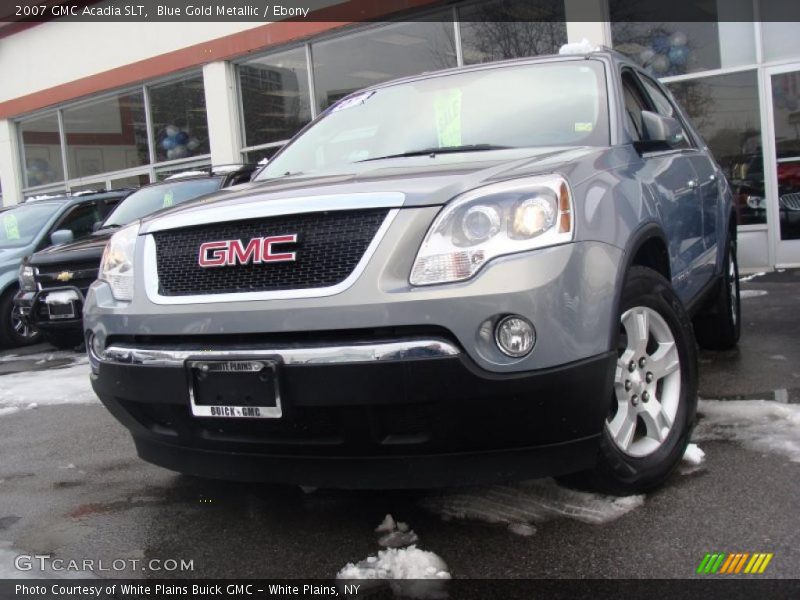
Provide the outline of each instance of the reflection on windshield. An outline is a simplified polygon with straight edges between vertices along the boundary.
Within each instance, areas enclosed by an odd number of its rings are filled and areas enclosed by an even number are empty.
[[[255,178],[260,180],[313,171],[387,157],[399,157],[447,151],[456,148],[463,152],[515,147],[609,145],[609,136],[604,67],[598,60],[579,60],[493,67],[418,80],[351,95],[329,109],[321,119],[277,154]]]
[[[4,211],[0,213],[0,248],[20,247],[30,244],[45,225],[49,219],[59,208],[61,204],[48,203],[46,204],[26,204]]]
[[[200,179],[182,180],[172,181],[145,187],[133,193],[120,203],[103,224],[103,228],[120,227],[160,210],[169,208],[217,190],[221,182],[222,177],[208,177]]]

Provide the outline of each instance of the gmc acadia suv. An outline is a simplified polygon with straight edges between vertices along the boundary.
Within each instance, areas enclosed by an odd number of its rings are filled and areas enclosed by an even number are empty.
[[[478,65],[401,79],[354,93],[325,111],[258,172],[246,190],[218,194],[130,225],[114,234],[86,301],[85,325],[94,389],[111,412],[131,430],[140,457],[158,465],[197,476],[340,487],[421,487],[556,475],[622,495],[651,489],[664,481],[683,454],[695,419],[697,375],[695,342],[718,349],[736,344],[740,321],[734,221],[730,188],[705,144],[661,84],[616,53],[600,51]]]

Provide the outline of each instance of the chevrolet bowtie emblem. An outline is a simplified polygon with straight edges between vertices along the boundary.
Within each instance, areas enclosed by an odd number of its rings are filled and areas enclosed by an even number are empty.
[[[65,282],[69,281],[74,277],[74,273],[69,271],[63,271],[56,276],[56,279],[61,282]]]

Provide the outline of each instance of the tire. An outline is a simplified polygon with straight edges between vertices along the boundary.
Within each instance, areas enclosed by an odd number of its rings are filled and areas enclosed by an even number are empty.
[[[79,346],[84,342],[80,332],[66,331],[56,331],[52,332],[44,332],[44,340],[57,348],[61,350],[72,350]]]
[[[720,283],[719,290],[707,310],[696,317],[694,323],[695,336],[701,348],[712,350],[726,350],[734,348],[739,341],[741,330],[741,310],[736,240],[729,240],[726,247],[723,278]]]
[[[608,392],[612,399],[601,440],[597,464],[593,469],[567,477],[565,483],[617,495],[628,495],[649,492],[663,484],[683,456],[696,418],[697,394],[697,353],[690,320],[682,304],[665,278],[651,269],[635,266],[628,272],[621,299],[619,347],[619,356],[614,381],[614,388]],[[642,332],[646,332],[647,343],[637,342]]]
[[[13,300],[17,290],[16,286],[13,286],[0,295],[0,347],[17,347],[29,345],[39,342],[41,338],[41,333],[34,328],[23,323],[14,313],[14,304]]]

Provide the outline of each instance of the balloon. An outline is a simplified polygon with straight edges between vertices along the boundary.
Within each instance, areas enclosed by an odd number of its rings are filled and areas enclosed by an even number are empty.
[[[670,45],[669,38],[663,35],[657,35],[653,40],[651,45],[653,49],[656,53],[662,54],[666,53],[669,49]]]
[[[179,130],[176,126],[172,125],[168,125],[165,129],[166,133],[168,137],[172,137],[174,138],[179,132]]]
[[[659,74],[665,73],[669,70],[670,66],[670,62],[667,56],[662,55],[658,55],[653,59],[652,63],[652,67],[655,72]]]
[[[173,157],[177,159],[179,158],[183,158],[189,155],[189,153],[185,146],[181,145],[177,145],[172,151],[173,153]]]
[[[686,34],[680,31],[675,31],[670,37],[670,44],[674,47],[686,46],[688,39]]]
[[[657,54],[651,49],[644,49],[639,55],[639,63],[646,66],[650,64],[653,59]]]
[[[168,159],[172,159],[176,158],[175,155],[175,149],[173,148],[167,150],[166,155]]]
[[[188,141],[186,145],[189,150],[195,150],[199,147],[200,143],[198,139],[194,137],[191,137]]]
[[[179,145],[184,145],[188,142],[189,138],[188,134],[182,131],[181,131],[176,134],[175,139],[176,143]]]
[[[685,46],[678,46],[671,49],[668,54],[669,61],[674,65],[679,66],[683,66],[688,62],[689,54],[689,49]]]
[[[162,141],[162,147],[166,150],[168,151],[174,148],[176,144],[175,138],[171,137],[165,137]]]

